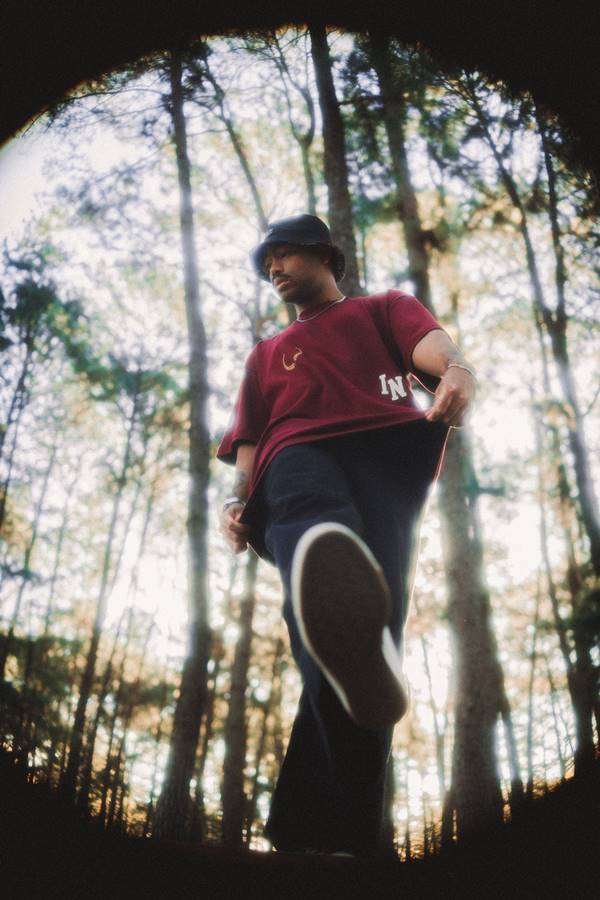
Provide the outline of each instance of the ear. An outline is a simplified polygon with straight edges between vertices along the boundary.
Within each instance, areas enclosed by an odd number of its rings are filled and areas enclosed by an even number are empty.
[[[318,257],[323,263],[331,268],[332,256],[331,249],[324,245],[319,245],[318,250]]]

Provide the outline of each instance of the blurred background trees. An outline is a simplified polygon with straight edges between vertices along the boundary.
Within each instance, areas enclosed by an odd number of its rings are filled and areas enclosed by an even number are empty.
[[[390,774],[390,824],[401,856],[429,853],[513,809],[594,760],[599,742],[600,535],[597,498],[600,421],[598,413],[598,202],[591,176],[568,165],[568,140],[545,111],[470,72],[446,71],[422,52],[377,33],[350,36],[316,28],[201,40],[177,55],[148,59],[78,90],[25,137],[46,174],[43,198],[5,237],[0,285],[0,588],[0,726],[2,743],[31,778],[58,786],[83,814],[137,834],[262,847],[262,828],[300,690],[281,621],[278,573],[252,555],[231,559],[215,527],[232,473],[213,461],[251,345],[287,325],[290,314],[249,268],[248,253],[270,221],[309,210],[325,218],[349,259],[346,294],[401,287],[430,307],[477,367],[480,388],[471,427],[452,435],[443,476],[430,502],[407,637],[406,665],[413,696],[412,712],[396,731]]]

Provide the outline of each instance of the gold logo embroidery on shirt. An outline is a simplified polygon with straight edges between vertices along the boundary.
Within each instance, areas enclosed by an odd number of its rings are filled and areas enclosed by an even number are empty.
[[[283,366],[286,371],[293,371],[296,367],[296,360],[304,353],[300,348],[296,347],[296,352],[292,356],[292,362],[290,363],[286,362],[286,356],[285,352],[282,356],[282,360]]]

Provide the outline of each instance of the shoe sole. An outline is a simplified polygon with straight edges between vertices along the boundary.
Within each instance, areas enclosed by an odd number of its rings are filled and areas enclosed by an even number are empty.
[[[401,668],[401,660],[388,627],[391,613],[391,600],[388,586],[382,571],[370,550],[358,536],[348,528],[336,523],[322,523],[311,528],[300,538],[293,560],[291,578],[293,608],[303,642],[329,681],[349,715],[361,727],[377,730],[391,726],[405,715],[408,704]]]

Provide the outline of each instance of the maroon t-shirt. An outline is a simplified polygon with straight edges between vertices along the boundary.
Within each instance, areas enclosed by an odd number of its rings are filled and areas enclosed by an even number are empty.
[[[408,373],[414,372],[412,353],[417,343],[430,331],[441,328],[438,322],[416,298],[397,290],[391,290],[387,293],[346,299],[320,311],[311,309],[306,322],[296,321],[272,338],[258,342],[248,357],[232,420],[217,451],[218,458],[228,463],[235,463],[237,445],[244,442],[256,444],[257,448],[250,487],[250,498],[269,463],[278,452],[289,445],[372,429],[378,429],[422,419],[425,413],[414,402]]]

